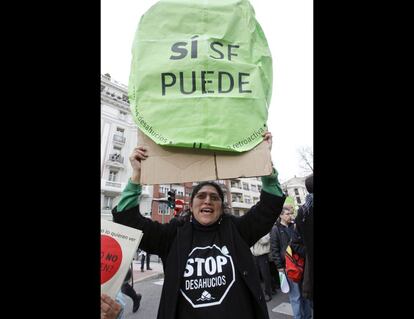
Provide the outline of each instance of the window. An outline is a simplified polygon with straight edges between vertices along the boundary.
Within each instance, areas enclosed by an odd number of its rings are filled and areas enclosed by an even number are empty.
[[[122,144],[125,143],[126,137],[125,139],[124,134],[125,130],[123,128],[117,127],[116,131],[113,136],[113,139],[115,142],[122,143]]]
[[[301,200],[299,196],[297,196],[296,199],[297,203],[300,204],[301,204]]]
[[[232,196],[232,202],[240,202],[242,201],[241,194],[231,194]]]
[[[123,163],[123,159],[119,153],[115,153],[110,155],[110,160],[120,162],[118,163]]]
[[[111,181],[115,182],[116,181],[118,172],[116,171],[112,171],[112,169],[109,173],[109,175],[108,180]]]
[[[122,95],[122,100],[125,102],[129,103],[129,100],[127,95],[125,94]]]
[[[123,111],[119,111],[119,117],[121,120],[125,120],[127,115],[127,113]]]
[[[262,186],[261,185],[257,185],[259,193],[260,191],[261,193]]]
[[[158,208],[158,214],[163,215],[170,215],[170,212],[168,207],[166,203],[161,203],[160,201]]]
[[[295,195],[299,195],[298,189],[296,188],[294,189]]]
[[[243,183],[243,189],[245,190],[249,190],[249,184],[244,182]]]
[[[231,187],[234,188],[240,188],[240,186],[238,182],[236,181],[231,181]]]
[[[111,210],[112,208],[113,201],[113,197],[105,196],[104,197],[104,202],[103,209],[107,210]]]
[[[184,195],[183,191],[177,191],[177,195],[184,196]]]
[[[103,85],[101,85],[101,93],[105,88],[105,86]]]
[[[251,197],[247,195],[245,195],[244,198],[244,202],[248,204],[251,204]]]
[[[256,184],[252,184],[251,186],[251,190],[256,192],[257,190],[257,185]]]
[[[116,134],[120,136],[124,136],[124,129],[118,127],[116,133]]]

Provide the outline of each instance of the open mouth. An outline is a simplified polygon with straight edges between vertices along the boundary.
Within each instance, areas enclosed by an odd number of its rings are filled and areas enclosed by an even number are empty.
[[[209,214],[213,213],[213,209],[209,208],[202,208],[200,212],[202,213]]]

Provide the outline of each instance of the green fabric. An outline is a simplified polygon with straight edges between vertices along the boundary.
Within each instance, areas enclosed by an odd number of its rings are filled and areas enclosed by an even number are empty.
[[[262,189],[268,193],[281,197],[285,196],[284,195],[280,184],[278,180],[278,173],[274,167],[272,173],[272,174],[268,176],[263,176],[261,177],[262,183]]]
[[[140,184],[136,184],[132,183],[130,179],[129,179],[127,184],[121,195],[121,198],[117,206],[117,212],[120,212],[129,209],[138,205],[139,205],[139,194],[140,196],[142,190],[142,186]]]
[[[297,206],[295,202],[294,198],[293,198],[289,196],[287,196],[285,200],[285,205],[291,205],[293,208],[294,215],[296,215],[297,212],[296,207]]]
[[[287,196],[285,200],[285,204],[290,205],[292,205],[294,208],[296,205],[294,198],[290,197],[292,196]]]
[[[255,18],[254,10],[248,0],[160,0],[141,17],[133,42],[128,94],[132,113],[137,126],[158,145],[240,152],[252,149],[262,141],[262,133],[267,129],[266,125],[272,90],[272,58],[264,33]]]

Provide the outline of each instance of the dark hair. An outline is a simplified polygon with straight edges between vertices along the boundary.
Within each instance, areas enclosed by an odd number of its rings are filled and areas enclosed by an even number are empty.
[[[306,178],[305,183],[306,188],[309,193],[313,193],[313,174],[312,174]]]
[[[192,203],[195,196],[200,190],[202,187],[206,186],[210,186],[214,187],[217,191],[221,199],[222,203],[224,202],[224,194],[221,188],[217,183],[213,182],[205,181],[207,182],[202,182],[195,186],[192,192],[190,202]]]

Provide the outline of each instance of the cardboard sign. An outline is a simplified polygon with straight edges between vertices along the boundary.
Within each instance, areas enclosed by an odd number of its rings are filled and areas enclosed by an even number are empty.
[[[248,0],[160,0],[142,16],[133,43],[128,93],[132,115],[139,128],[158,145],[236,152],[242,152],[250,150],[261,143],[267,120],[272,88],[272,58],[264,33],[255,18],[254,10]]]
[[[116,223],[101,219],[101,293],[105,293],[114,299],[120,289],[142,237],[143,233],[139,230],[121,225]]]
[[[246,177],[270,175],[272,171],[271,156],[267,143],[263,142],[252,150],[241,154],[225,152],[201,150],[196,150],[172,147],[164,147],[156,144],[138,129],[138,144],[146,146],[148,150],[148,158],[142,161],[141,180],[141,184],[151,184],[178,183]]]

